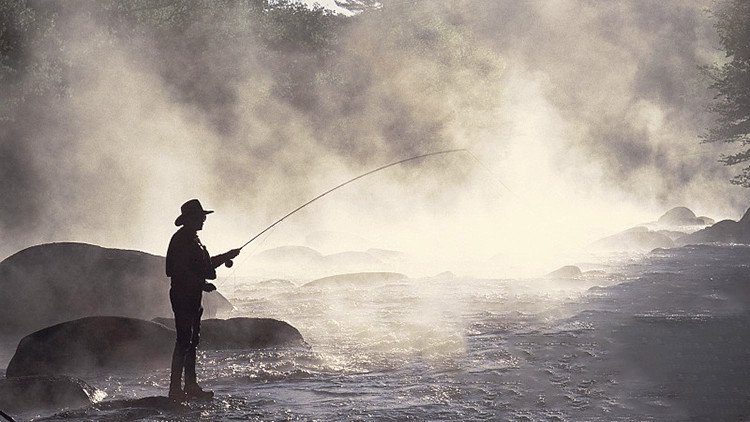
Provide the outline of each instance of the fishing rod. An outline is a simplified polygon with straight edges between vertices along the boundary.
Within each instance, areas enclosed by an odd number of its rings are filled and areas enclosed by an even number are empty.
[[[1,410],[0,411],[0,416],[1,416],[5,419],[10,422],[16,422],[13,418]]]
[[[237,249],[241,250],[262,235],[289,217],[312,203],[334,191],[364,177],[391,167],[415,160],[431,156],[449,154],[459,152],[469,152],[465,149],[450,149],[452,150],[447,150],[428,153],[404,159],[376,168],[340,184],[322,193],[301,205],[285,215],[257,234],[239,248]],[[232,267],[233,263],[230,259],[224,264],[228,267]]]

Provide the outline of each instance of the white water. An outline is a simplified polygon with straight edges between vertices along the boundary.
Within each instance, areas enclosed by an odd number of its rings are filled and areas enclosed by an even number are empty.
[[[502,420],[660,420],[738,420],[750,416],[750,350],[750,319],[747,315],[750,250],[746,247],[688,247],[600,265],[601,272],[589,273],[576,280],[432,278],[363,286],[302,287],[286,283],[263,284],[238,280],[222,288],[237,307],[235,315],[280,318],[299,328],[312,350],[218,351],[201,352],[199,378],[218,395],[214,401],[175,408],[137,406],[116,400],[166,394],[168,369],[148,375],[123,375],[85,379],[108,396],[92,409],[65,412],[42,420],[88,421],[153,420]]]

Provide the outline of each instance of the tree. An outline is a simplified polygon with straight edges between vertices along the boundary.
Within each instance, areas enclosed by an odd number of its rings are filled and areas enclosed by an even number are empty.
[[[722,157],[721,162],[731,166],[750,161],[750,3],[746,0],[730,0],[720,4],[713,13],[717,19],[716,27],[721,45],[725,52],[728,60],[724,64],[716,65],[707,71],[712,79],[711,87],[717,93],[709,109],[717,114],[716,122],[703,137],[703,142],[713,142],[738,143],[743,147],[742,151]],[[744,187],[750,187],[750,166],[743,168],[743,172],[730,181]]]
[[[374,10],[382,7],[382,3],[377,0],[335,0],[335,4],[339,7],[348,10],[353,13],[359,13],[371,10]]]

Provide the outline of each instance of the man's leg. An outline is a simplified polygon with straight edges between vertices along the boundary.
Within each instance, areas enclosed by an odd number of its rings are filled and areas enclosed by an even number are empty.
[[[200,307],[197,312],[190,317],[190,324],[191,333],[189,345],[185,358],[185,386],[197,386],[196,365],[196,358],[197,348],[200,338],[200,319],[204,310]]]
[[[185,367],[185,392],[188,396],[200,399],[209,399],[213,397],[213,392],[204,390],[197,384],[196,371],[196,354],[197,348],[200,338],[200,319],[203,312],[203,308],[199,308],[199,311],[193,321],[192,331],[191,346],[186,358]]]
[[[173,308],[175,316],[176,341],[172,360],[171,369],[169,397],[179,397],[183,391],[181,383],[182,379],[182,372],[186,365],[186,360],[191,344],[191,329],[192,321],[184,311],[181,306],[173,300]]]

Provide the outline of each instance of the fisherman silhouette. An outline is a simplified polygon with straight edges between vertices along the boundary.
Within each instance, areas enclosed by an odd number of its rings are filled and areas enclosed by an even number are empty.
[[[202,399],[209,399],[213,397],[213,392],[204,390],[198,385],[196,375],[196,351],[200,335],[200,320],[203,310],[201,305],[202,293],[216,290],[216,286],[206,281],[216,279],[216,268],[228,263],[240,253],[240,249],[233,249],[223,254],[211,257],[196,233],[202,229],[207,215],[214,211],[204,210],[198,199],[192,199],[181,205],[181,214],[175,221],[175,226],[181,226],[171,238],[166,258],[166,274],[171,278],[170,299],[175,318],[176,340],[171,367],[169,397],[176,400],[183,400],[191,398]],[[182,377],[183,369],[185,376],[184,390],[182,386]]]

